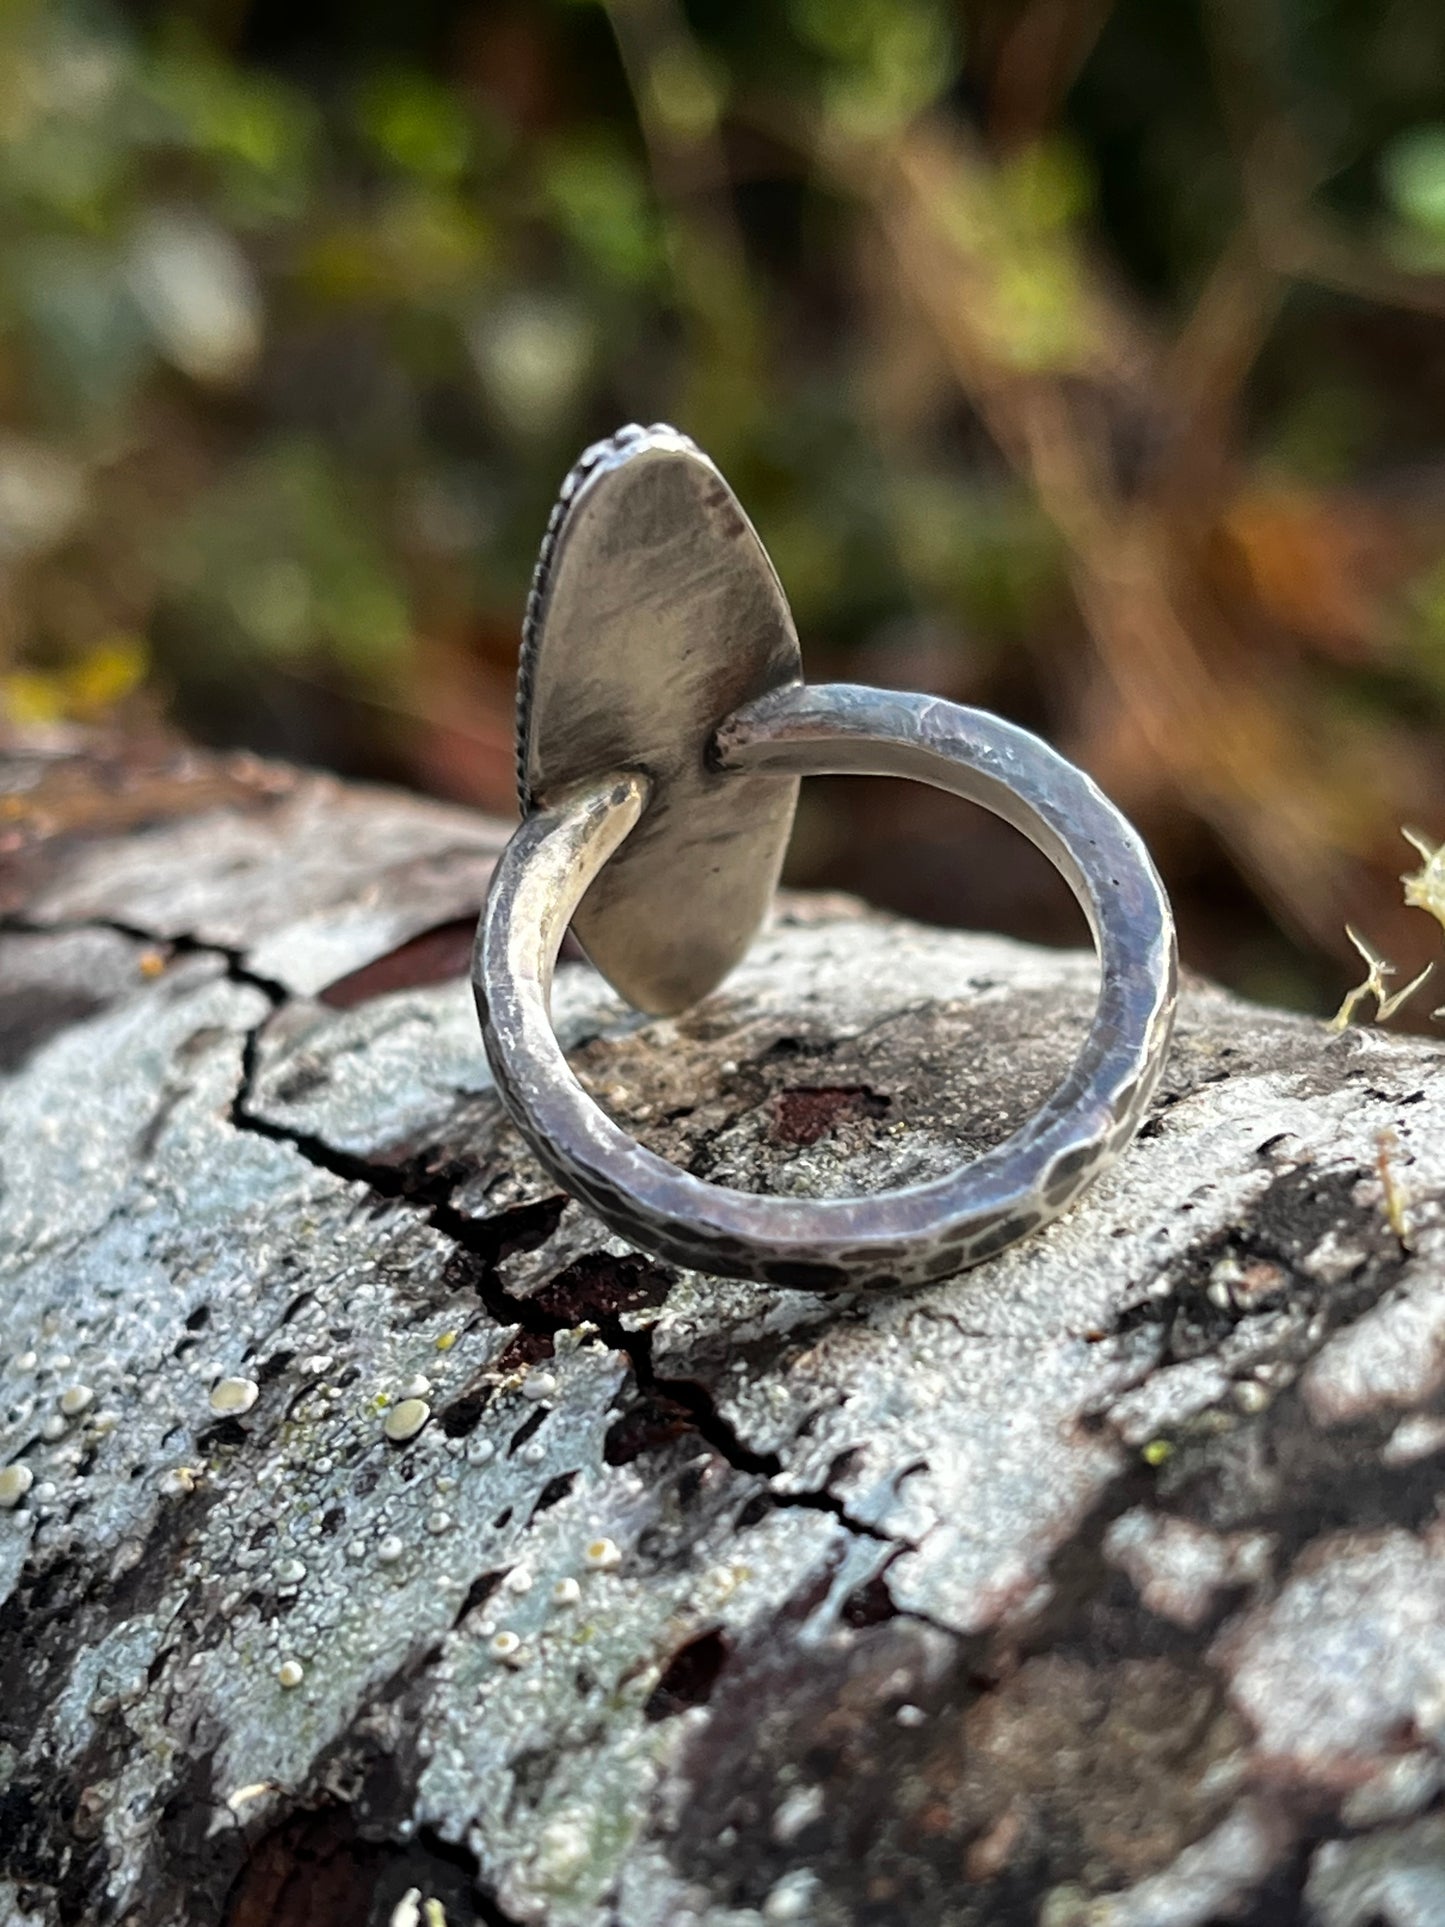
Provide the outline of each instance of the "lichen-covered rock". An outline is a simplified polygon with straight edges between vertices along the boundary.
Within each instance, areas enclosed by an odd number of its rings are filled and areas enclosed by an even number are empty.
[[[1445,1919],[1445,1521],[1445,1083],[1436,1046],[1323,1028],[1191,987],[1165,1083],[1140,1143],[1063,1221],[973,1273],[927,1292],[828,1301],[680,1273],[629,1250],[552,1187],[498,1112],[457,959],[500,829],[455,811],[242,763],[104,770],[59,755],[11,762],[11,921],[0,941],[0,1434],[0,1776],[0,1920],[7,1927],[382,1927],[407,1920],[576,1926],[1203,1927],[1211,1921],[1405,1927]],[[560,972],[556,1016],[580,1074],[625,1124],[692,1170],[752,1189],[872,1190],[928,1176],[1014,1129],[1061,1073],[1088,1017],[1090,960],[790,903],[721,994],[679,1020],[640,1021],[579,964]]]

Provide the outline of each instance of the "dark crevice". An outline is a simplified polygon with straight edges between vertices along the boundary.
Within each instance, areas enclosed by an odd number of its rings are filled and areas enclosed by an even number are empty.
[[[451,1202],[458,1177],[450,1170],[438,1171],[419,1160],[385,1163],[339,1149],[318,1136],[286,1127],[256,1112],[251,1106],[264,1023],[248,1033],[243,1047],[241,1080],[230,1111],[234,1128],[288,1145],[309,1162],[345,1181],[366,1185],[373,1194],[423,1210],[427,1222],[476,1261],[467,1268],[467,1280],[494,1321],[547,1341],[573,1326],[579,1292],[553,1284],[539,1299],[516,1297],[507,1291],[495,1269],[507,1254],[539,1247],[553,1234],[568,1200],[555,1195],[489,1218],[474,1218]],[[588,1314],[606,1342],[629,1357],[640,1391],[673,1407],[735,1469],[772,1478],[780,1468],[778,1457],[748,1449],[718,1412],[706,1388],[689,1380],[661,1380],[652,1367],[650,1333],[626,1328],[601,1288],[599,1278],[587,1275]],[[642,1273],[639,1261],[615,1261],[625,1276],[609,1300],[626,1310],[652,1300],[663,1282]],[[841,1505],[828,1494],[814,1495],[821,1509],[841,1511]],[[782,1502],[805,1505],[810,1499],[794,1495]],[[581,1284],[580,1267],[573,1266],[574,1283]]]
[[[856,1588],[845,1598],[840,1613],[841,1623],[853,1629],[880,1624],[898,1616],[899,1609],[893,1599],[884,1573],[879,1573]]]
[[[907,1544],[872,1523],[854,1516],[839,1497],[828,1489],[818,1490],[785,1492],[773,1495],[775,1504],[783,1509],[794,1508],[827,1513],[835,1518],[851,1533],[883,1544],[894,1545]]]
[[[507,1448],[507,1457],[512,1456],[536,1434],[548,1415],[548,1407],[539,1404],[513,1434]]]
[[[1120,1313],[1111,1329],[1121,1335],[1143,1327],[1159,1333],[1160,1352],[1151,1370],[1213,1352],[1239,1324],[1284,1309],[1324,1315],[1328,1336],[1375,1305],[1402,1272],[1408,1256],[1376,1208],[1357,1205],[1354,1191],[1370,1174],[1358,1166],[1328,1170],[1306,1163],[1278,1173],[1238,1222],[1209,1233],[1170,1262],[1165,1295],[1139,1298]],[[1354,1230],[1366,1255],[1346,1278],[1326,1283],[1305,1268],[1308,1256],[1327,1233]],[[1215,1283],[1221,1264],[1233,1267],[1233,1278],[1223,1286]]]
[[[877,1120],[888,1114],[892,1099],[864,1084],[848,1085],[789,1086],[772,1094],[772,1136],[776,1142],[799,1147],[812,1147],[844,1121]]]
[[[470,1893],[483,1927],[522,1927],[522,1923],[502,1909],[498,1901],[481,1885],[478,1862],[475,1855],[464,1845],[446,1840],[435,1828],[424,1826],[418,1829],[416,1840],[421,1849],[436,1861],[450,1866],[470,1882]]]
[[[755,1451],[741,1440],[701,1382],[660,1377],[653,1366],[650,1331],[626,1327],[620,1314],[659,1302],[673,1281],[670,1273],[638,1257],[577,1263],[532,1299],[508,1293],[496,1268],[511,1253],[536,1249],[554,1234],[568,1200],[558,1193],[486,1218],[475,1218],[453,1203],[455,1189],[467,1172],[452,1161],[439,1165],[426,1154],[391,1162],[343,1150],[316,1134],[281,1124],[252,1108],[265,1021],[246,1032],[242,1047],[241,1074],[229,1113],[235,1129],[288,1146],[311,1164],[346,1182],[364,1185],[375,1197],[417,1209],[429,1224],[475,1261],[467,1267],[467,1280],[493,1321],[549,1343],[535,1347],[541,1357],[557,1334],[572,1328],[580,1312],[592,1322],[605,1342],[628,1357],[642,1398],[674,1412],[735,1470],[772,1480],[782,1469],[777,1453]],[[173,953],[215,954],[225,961],[228,978],[260,990],[275,1011],[290,998],[284,986],[247,968],[242,953],[189,938],[158,938],[129,926],[106,922],[121,934],[169,946]],[[892,1544],[890,1536],[851,1515],[838,1495],[827,1489],[769,1494],[773,1506],[828,1512],[853,1533]]]
[[[505,1568],[486,1570],[472,1581],[462,1602],[453,1619],[453,1629],[460,1627],[470,1614],[486,1603],[502,1582],[506,1575]]]
[[[363,1183],[380,1196],[423,1209],[428,1223],[476,1261],[467,1268],[467,1281],[495,1322],[548,1342],[572,1326],[578,1292],[550,1285],[534,1299],[512,1295],[495,1270],[504,1255],[541,1246],[555,1230],[567,1200],[555,1195],[484,1220],[472,1217],[450,1202],[453,1177],[406,1164],[379,1164],[334,1148],[313,1135],[291,1131],[251,1112],[246,1102],[260,1031],[249,1037],[241,1089],[231,1111],[234,1125],[289,1144],[304,1157],[348,1181]],[[611,1261],[621,1276],[611,1295],[604,1289],[600,1263],[587,1271],[587,1314],[606,1344],[628,1356],[640,1394],[654,1405],[673,1411],[735,1470],[771,1479],[782,1470],[779,1455],[749,1448],[718,1410],[708,1389],[696,1380],[660,1377],[653,1365],[651,1332],[626,1326],[617,1310],[605,1309],[610,1301],[628,1310],[652,1300],[662,1286],[645,1259],[621,1258]],[[855,1534],[890,1542],[888,1534],[852,1517],[835,1493],[825,1490],[771,1494],[773,1505],[829,1512]],[[586,1268],[575,1264],[567,1276],[575,1281]]]
[[[556,1476],[545,1485],[533,1507],[529,1519],[529,1524],[542,1512],[561,1502],[571,1491],[579,1475],[575,1469]]]
[[[447,1921],[484,1927],[521,1927],[480,1884],[478,1861],[466,1847],[447,1840],[435,1828],[422,1826],[402,1842],[386,1822],[408,1798],[393,1761],[374,1761],[355,1800],[327,1798],[314,1805],[296,1806],[258,1839],[251,1840],[228,1888],[219,1898],[223,1927],[386,1927],[406,1891],[416,1889],[441,1902]],[[216,1884],[212,1868],[207,1869],[209,1888]]]
[[[525,1329],[518,1332],[494,1361],[491,1371],[500,1376],[525,1371],[538,1364],[553,1357],[555,1351],[552,1333]]]
[[[639,1394],[626,1407],[610,1426],[604,1442],[603,1456],[606,1463],[614,1466],[628,1464],[643,1456],[663,1449],[692,1430],[687,1414],[679,1407]]]
[[[718,1410],[707,1387],[693,1380],[660,1377],[653,1366],[651,1330],[632,1331],[610,1321],[600,1327],[607,1342],[627,1352],[640,1392],[677,1410],[693,1430],[736,1470],[772,1479],[781,1469],[781,1460],[772,1452],[760,1453],[743,1443],[729,1422]]]
[[[441,1408],[436,1417],[443,1434],[449,1438],[461,1438],[469,1436],[479,1422],[488,1404],[488,1392],[484,1389],[466,1391]]]
[[[712,1628],[695,1636],[674,1652],[644,1706],[644,1718],[654,1723],[708,1703],[717,1680],[732,1650],[732,1643],[722,1628]]]
[[[628,1354],[640,1393],[655,1405],[676,1409],[687,1425],[736,1470],[773,1480],[782,1471],[782,1461],[775,1452],[758,1452],[743,1442],[727,1419],[718,1410],[708,1389],[696,1380],[659,1377],[652,1363],[652,1332],[601,1325],[606,1342]],[[850,1514],[841,1498],[827,1488],[819,1490],[789,1491],[770,1490],[764,1495],[767,1506],[783,1509],[803,1509],[829,1513],[853,1534],[892,1544],[892,1536]]]
[[[676,1272],[640,1254],[621,1256],[609,1253],[593,1253],[578,1260],[553,1276],[536,1294],[534,1302],[545,1313],[570,1325],[605,1319],[615,1320],[623,1314],[661,1306],[666,1300],[677,1278]]]
[[[159,933],[114,917],[72,919],[46,923],[10,915],[0,920],[0,931],[29,936],[63,935],[83,931],[105,930],[153,949],[168,951],[172,956],[212,956],[222,961],[228,980],[259,990],[276,1008],[292,996],[285,985],[249,967],[244,950],[201,939],[189,933]]]

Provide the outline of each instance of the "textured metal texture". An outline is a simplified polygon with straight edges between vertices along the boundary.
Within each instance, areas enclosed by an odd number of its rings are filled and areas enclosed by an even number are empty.
[[[630,1002],[655,1014],[680,1010],[709,992],[742,956],[767,911],[784,854],[796,799],[796,778],[770,773],[724,778],[705,763],[711,731],[737,706],[801,675],[799,649],[787,602],[767,554],[730,488],[710,461],[675,429],[629,427],[588,450],[568,476],[543,541],[524,627],[518,702],[519,792],[524,813],[620,769],[643,770],[651,781],[649,806],[635,833],[577,906],[574,931],[597,967]]]
[[[1000,1251],[1064,1210],[1115,1158],[1136,1132],[1165,1059],[1176,995],[1176,938],[1166,895],[1141,840],[1090,779],[1036,737],[1004,721],[933,698],[844,685],[797,687],[779,689],[731,716],[718,733],[713,752],[725,772],[870,773],[912,777],[979,803],[1018,827],[1057,865],[1086,911],[1100,957],[1100,997],[1084,1047],[1069,1074],[1030,1121],[1002,1144],[944,1177],[874,1197],[803,1201],[746,1194],[706,1183],[655,1156],[614,1124],[573,1077],[551,1028],[547,1001],[556,953],[574,906],[644,811],[647,789],[637,776],[614,776],[534,814],[522,825],[499,864],[478,934],[473,979],[488,1058],[506,1107],[544,1165],[615,1230],[644,1249],[712,1273],[825,1291],[854,1286],[908,1286],[947,1277]]]

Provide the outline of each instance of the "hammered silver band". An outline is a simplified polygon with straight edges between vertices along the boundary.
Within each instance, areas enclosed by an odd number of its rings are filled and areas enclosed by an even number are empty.
[[[672,1261],[715,1274],[822,1291],[907,1286],[947,1277],[996,1253],[1063,1211],[1134,1137],[1163,1065],[1177,993],[1175,931],[1167,897],[1140,837],[1086,775],[1033,735],[993,716],[930,697],[852,686],[793,683],[736,710],[716,732],[710,750],[720,784],[733,772],[878,774],[922,781],[982,805],[1028,835],[1065,877],[1089,919],[1100,961],[1100,994],[1087,1039],[1065,1079],[1028,1123],[997,1147],[939,1179],[871,1197],[810,1200],[742,1193],[699,1180],[649,1151],[613,1122],[573,1076],[552,1029],[548,1005],[556,956],[572,912],[646,808],[651,781],[643,770],[622,770],[539,804],[520,826],[497,867],[477,938],[472,977],[488,1057],[502,1102],[544,1167],[623,1238]]]

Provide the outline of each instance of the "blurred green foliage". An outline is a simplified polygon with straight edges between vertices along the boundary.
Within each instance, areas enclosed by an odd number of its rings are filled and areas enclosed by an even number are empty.
[[[813,672],[915,680],[1006,708],[1066,741],[1142,815],[1197,907],[1195,955],[1238,981],[1307,987],[1310,957],[1390,866],[1371,820],[1295,870],[1237,822],[1279,799],[1241,794],[1140,697],[1107,634],[1108,546],[1170,440],[1214,448],[1205,481],[1161,493],[1148,514],[1174,531],[1146,568],[1198,567],[1197,607],[1217,595],[1232,642],[1192,638],[1221,700],[1337,721],[1381,758],[1380,813],[1438,806],[1445,691],[1445,354],[1445,13],[1436,0],[982,0],[568,1],[348,9],[267,1],[123,9],[75,0],[4,0],[0,36],[0,701],[23,720],[165,711],[189,731],[505,802],[510,664],[529,567],[556,482],[582,444],[629,418],[677,420],[718,458],[756,519],[792,597]],[[861,820],[841,809],[804,834],[813,874],[878,885],[845,854]],[[1089,534],[1088,492],[1051,481],[1049,434],[1107,475]],[[902,865],[895,896],[944,915],[956,876],[916,877]],[[961,912],[1007,916],[987,893]]]

